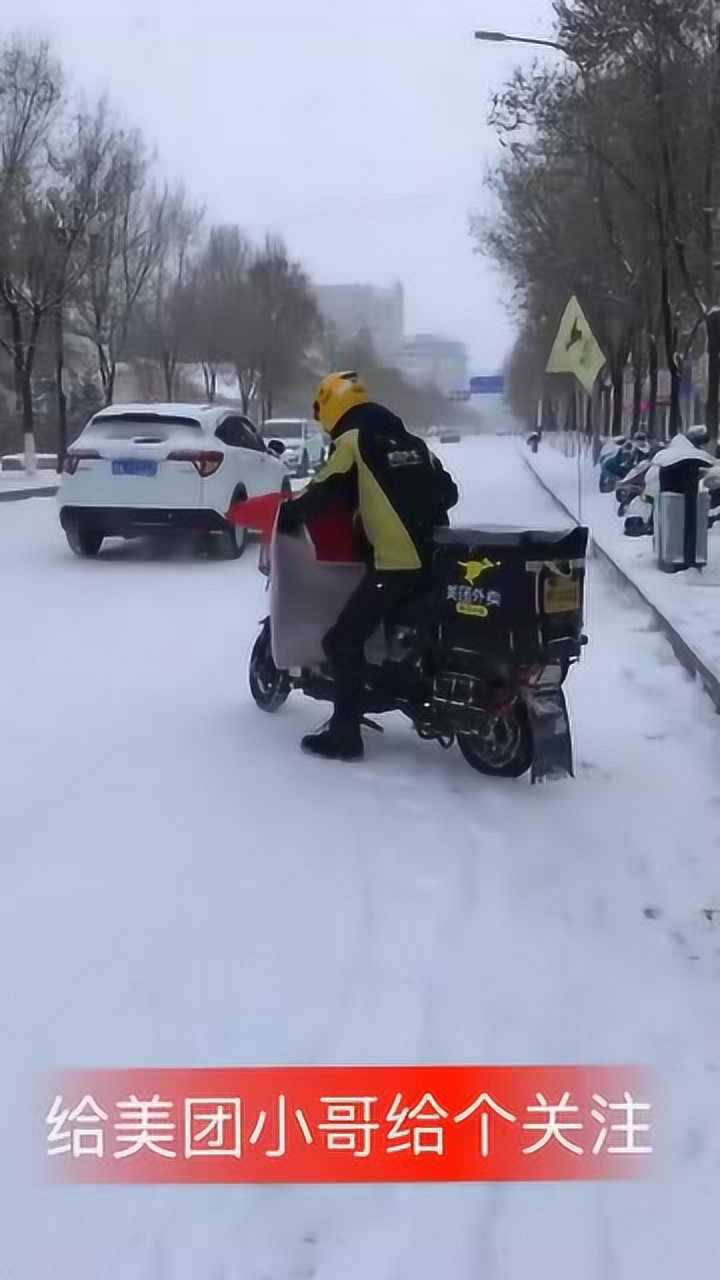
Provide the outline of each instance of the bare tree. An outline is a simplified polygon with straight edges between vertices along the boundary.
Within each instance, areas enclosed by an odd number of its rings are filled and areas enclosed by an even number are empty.
[[[681,333],[692,328],[692,312],[711,329],[710,315],[699,294],[694,246],[699,243],[697,216],[703,205],[695,176],[709,135],[690,99],[708,48],[696,19],[700,0],[673,6],[662,0],[618,0],[611,13],[597,0],[557,1],[561,40],[576,65],[558,73],[518,73],[496,101],[492,118],[510,155],[495,177],[503,210],[499,227],[483,243],[511,272],[521,292],[552,297],[553,280],[583,295],[610,356],[617,428],[626,361],[632,352],[635,379],[634,418],[638,417],[646,371],[650,377],[651,423],[657,382],[658,334],[662,334],[671,382],[671,428],[679,427],[682,372]],[[542,188],[542,170],[552,175],[558,199]],[[542,258],[543,239],[553,252]]]
[[[713,435],[717,435],[720,386],[720,312],[718,292],[718,197],[720,193],[718,114],[720,107],[720,31],[715,0],[614,0],[610,13],[603,0],[556,0],[560,39],[573,57],[593,67],[603,92],[608,85],[627,85],[626,107],[605,120],[604,160],[621,142],[625,161],[617,170],[649,209],[659,258],[660,305],[667,363],[672,379],[672,424],[680,426],[679,400],[683,361],[690,354],[697,329],[704,329],[709,365],[706,422]]]
[[[44,148],[62,100],[63,92],[63,79],[60,67],[51,56],[48,43],[13,37],[0,50],[0,269],[9,244],[16,212],[14,205],[19,193],[31,183],[43,161]]]
[[[308,278],[299,263],[290,260],[284,243],[280,238],[268,236],[263,249],[256,256],[249,273],[255,355],[252,363],[259,380],[263,418],[272,418],[274,397],[297,381],[306,364],[309,350],[321,333],[320,315]]]
[[[149,387],[161,377],[168,400],[176,397],[183,360],[200,362],[209,399],[215,399],[220,369],[233,371],[245,412],[255,405],[270,413],[274,399],[310,376],[308,362],[321,328],[308,277],[280,240],[269,236],[258,251],[237,225],[212,227],[202,250],[198,245],[202,214],[181,188],[158,191],[153,182],[153,158],[140,133],[123,130],[103,100],[94,110],[74,108],[64,95],[62,75],[46,44],[14,39],[0,45],[0,351],[11,360],[18,415],[22,421],[28,461],[34,463],[34,377],[39,367],[45,377],[49,353],[53,356],[59,466],[63,465],[68,439],[68,384],[65,348],[71,334],[93,345],[103,402],[113,401],[118,364],[123,358],[142,357]],[[93,376],[87,369],[79,404],[94,405]]]
[[[249,276],[253,255],[252,245],[240,229],[232,225],[218,225],[211,228],[205,249],[191,271],[184,297],[186,313],[191,327],[189,346],[195,360],[202,366],[208,400],[214,400],[220,368],[229,367],[234,371],[244,411],[248,411],[255,394],[258,376],[255,361],[254,321]]]
[[[615,429],[619,427],[623,403],[624,374],[635,333],[642,322],[642,296],[607,239],[588,165],[545,148],[543,155],[516,150],[496,171],[492,182],[501,213],[489,224],[480,218],[472,225],[478,247],[492,254],[515,281],[515,299],[526,333],[530,320],[547,359],[557,323],[570,294],[579,296],[608,358],[613,390]]]
[[[110,121],[106,102],[102,99],[93,111],[82,111],[74,118],[72,130],[48,159],[56,184],[49,192],[54,234],[58,247],[56,274],[56,300],[53,308],[56,398],[58,421],[58,470],[62,470],[68,439],[68,409],[65,382],[65,332],[68,301],[87,274],[93,230],[101,224],[105,213],[106,177],[116,145],[116,135]]]
[[[64,256],[54,235],[54,218],[46,187],[44,167],[50,135],[62,102],[62,74],[52,59],[47,45],[14,39],[0,51],[0,303],[5,319],[0,331],[0,344],[12,360],[16,404],[22,420],[27,470],[35,469],[35,446],[32,383],[41,324],[58,299],[58,258]]]
[[[179,363],[187,356],[192,340],[193,324],[194,288],[198,280],[193,270],[193,250],[203,218],[203,210],[190,204],[183,188],[179,186],[168,198],[164,221],[162,241],[145,290],[140,300],[135,324],[131,327],[130,346],[144,357],[155,360],[162,369],[166,398],[171,401],[175,398]]]
[[[166,192],[158,193],[151,187],[149,179],[150,159],[141,135],[136,132],[130,135],[117,135],[109,156],[100,192],[100,214],[90,232],[86,273],[74,299],[73,326],[76,332],[94,343],[105,403],[112,404],[118,362],[126,352],[131,324],[135,310],[162,251],[168,198]]]

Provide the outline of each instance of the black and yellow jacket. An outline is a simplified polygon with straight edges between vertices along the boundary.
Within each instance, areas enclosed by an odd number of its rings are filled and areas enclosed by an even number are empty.
[[[431,551],[433,528],[447,523],[447,512],[458,502],[458,491],[454,482],[422,439],[409,433],[400,418],[380,405],[367,403],[353,408],[346,414],[334,436],[329,459],[315,478],[290,505],[293,516],[302,522],[340,502],[358,513],[364,535],[371,550],[374,567],[380,571],[420,570],[427,562]]]

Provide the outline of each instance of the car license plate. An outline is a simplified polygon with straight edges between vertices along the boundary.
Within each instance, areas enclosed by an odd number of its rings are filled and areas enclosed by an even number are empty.
[[[121,460],[113,461],[112,466],[112,475],[125,475],[144,476],[151,477],[157,475],[157,462],[135,459],[130,460]]]

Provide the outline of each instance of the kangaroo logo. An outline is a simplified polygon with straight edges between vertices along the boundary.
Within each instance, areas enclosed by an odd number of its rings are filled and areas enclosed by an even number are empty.
[[[499,566],[496,562],[486,559],[483,561],[459,562],[459,568],[465,570],[465,580],[472,586],[488,571]]]

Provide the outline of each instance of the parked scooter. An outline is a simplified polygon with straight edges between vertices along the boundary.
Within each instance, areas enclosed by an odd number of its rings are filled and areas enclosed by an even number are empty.
[[[653,444],[647,458],[617,486],[618,514],[625,517],[625,532],[627,536],[652,536],[654,529],[654,504],[660,492],[660,472],[662,467],[687,458],[693,460],[699,458],[707,465],[701,483],[712,492],[710,525],[720,520],[720,469],[714,466],[714,459],[702,448],[708,438],[705,427],[694,427],[683,433],[679,433],[667,444]]]
[[[605,450],[601,452],[599,461],[600,467],[599,488],[602,493],[610,493],[614,491],[618,482],[632,469],[634,457],[634,451],[632,443],[625,438],[620,437],[614,443],[607,446]]]
[[[636,461],[633,467],[624,478],[618,481],[615,490],[615,494],[618,505],[618,516],[622,518],[626,515],[629,507],[636,499],[645,497],[645,485],[647,476],[652,466],[655,456],[661,451],[663,446],[656,442],[649,442],[643,438],[635,443]]]

